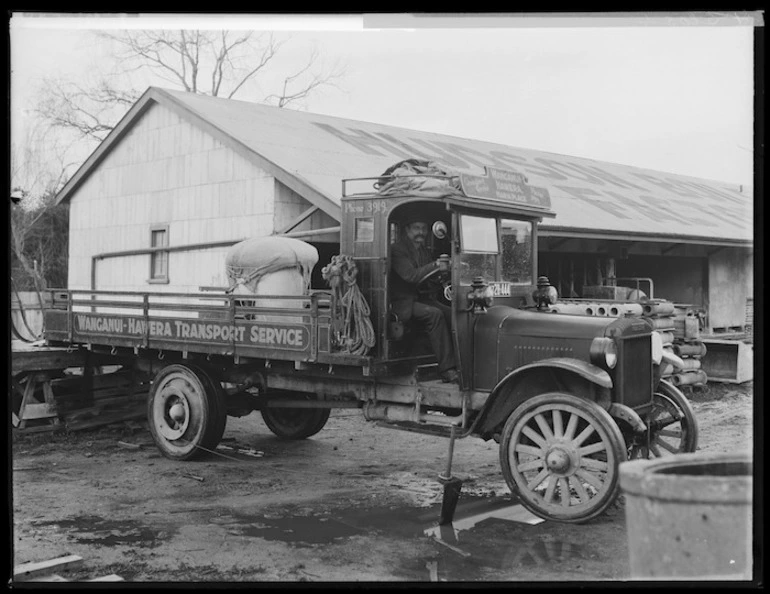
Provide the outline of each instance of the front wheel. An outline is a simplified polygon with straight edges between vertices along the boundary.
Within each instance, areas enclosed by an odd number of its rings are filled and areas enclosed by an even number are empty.
[[[646,419],[648,430],[632,448],[629,454],[629,458],[653,459],[683,453],[690,453],[696,451],[698,440],[698,427],[693,408],[688,400],[681,391],[667,381],[661,380],[657,390],[653,396],[653,406]]]
[[[290,408],[270,407],[261,410],[261,414],[266,425],[276,436],[282,439],[293,440],[304,439],[316,434],[322,430],[329,418],[331,409],[327,408]],[[315,400],[311,396],[307,395],[306,400]]]
[[[625,443],[619,428],[610,415],[596,403],[563,393],[547,393],[529,399],[512,412],[504,426],[500,446],[500,458],[503,474],[512,493],[518,497],[524,507],[541,518],[570,523],[584,522],[601,514],[616,498],[619,488],[619,464],[626,459]]]
[[[226,423],[226,417],[221,386],[218,382],[214,381],[202,370],[192,366],[172,364],[159,371],[152,384],[148,401],[148,420],[151,433],[156,444],[164,456],[177,460],[189,460],[201,457],[215,448],[223,435]]]

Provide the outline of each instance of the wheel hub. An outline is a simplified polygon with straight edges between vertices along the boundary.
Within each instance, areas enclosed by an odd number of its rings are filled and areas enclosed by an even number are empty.
[[[156,401],[156,428],[160,435],[171,441],[177,440],[183,436],[188,427],[190,420],[190,415],[189,404],[183,394],[175,390],[170,389],[162,391]]]
[[[545,459],[548,469],[553,472],[562,473],[568,471],[571,466],[571,458],[569,453],[560,448],[554,448],[548,452]]]
[[[186,415],[184,405],[177,403],[170,407],[169,413],[169,417],[177,423],[181,423],[184,419]]]

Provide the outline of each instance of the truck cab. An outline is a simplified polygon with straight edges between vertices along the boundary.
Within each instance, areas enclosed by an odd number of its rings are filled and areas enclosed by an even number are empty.
[[[341,253],[352,255],[359,270],[358,282],[371,310],[371,318],[378,338],[373,351],[375,373],[399,374],[417,366],[428,366],[435,361],[425,336],[412,322],[400,320],[391,306],[392,296],[391,248],[403,235],[407,213],[418,211],[429,226],[427,245],[435,258],[448,257],[451,265],[448,273],[438,272],[424,282],[438,288],[439,300],[452,308],[452,337],[463,389],[488,388],[491,379],[483,368],[476,368],[476,359],[486,356],[486,348],[475,339],[477,321],[492,308],[534,309],[533,293],[537,290],[537,227],[543,217],[553,217],[547,190],[528,186],[521,174],[488,169],[485,176],[461,175],[459,179],[430,176],[432,191],[425,193],[407,181],[394,188],[391,181],[380,178],[363,178],[343,181]]]

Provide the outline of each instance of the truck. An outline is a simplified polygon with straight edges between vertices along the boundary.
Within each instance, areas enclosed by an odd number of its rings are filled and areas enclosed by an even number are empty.
[[[282,439],[307,439],[322,430],[334,408],[358,408],[366,420],[387,427],[449,438],[448,476],[455,440],[470,436],[498,442],[501,471],[508,486],[524,507],[543,519],[572,523],[589,521],[604,512],[619,495],[619,464],[631,458],[649,458],[696,450],[698,427],[692,407],[682,392],[660,376],[666,356],[651,321],[632,316],[590,317],[555,313],[556,290],[537,270],[538,223],[554,215],[547,189],[530,186],[520,173],[488,168],[484,175],[389,175],[342,181],[340,251],[323,269],[329,288],[308,290],[301,295],[259,295],[259,301],[225,291],[192,293],[123,292],[53,289],[45,320],[46,344],[89,351],[150,379],[147,419],[155,444],[165,457],[184,462],[211,453],[223,437],[228,416],[243,416],[258,410],[269,430]],[[438,283],[441,299],[451,307],[451,334],[459,371],[458,383],[442,383],[426,334],[408,321],[397,319],[390,306],[390,250],[403,231],[406,211],[419,208],[430,223],[429,247],[450,264],[432,270],[418,284]]]

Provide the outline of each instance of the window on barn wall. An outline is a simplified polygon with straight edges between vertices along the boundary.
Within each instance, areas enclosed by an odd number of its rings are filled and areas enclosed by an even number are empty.
[[[168,259],[169,253],[165,251],[159,251],[157,252],[152,252],[150,256],[150,274],[149,283],[169,283],[168,270]],[[151,228],[151,248],[168,247],[168,226],[155,226]]]

